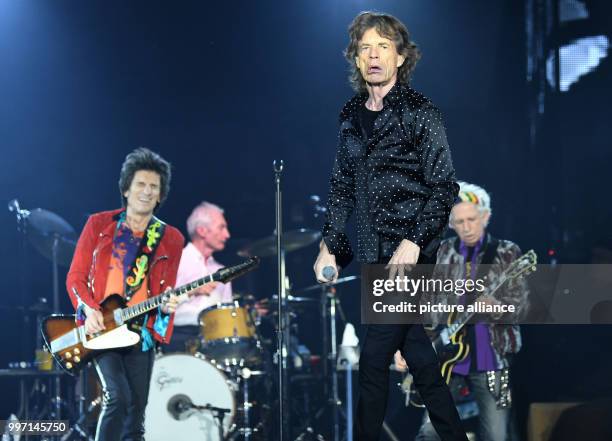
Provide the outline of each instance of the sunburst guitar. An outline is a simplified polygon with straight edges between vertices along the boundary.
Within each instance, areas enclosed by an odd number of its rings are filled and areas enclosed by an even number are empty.
[[[139,321],[145,313],[155,309],[167,302],[171,295],[182,297],[186,296],[194,290],[210,282],[217,282],[226,283],[256,268],[259,263],[259,257],[252,257],[243,263],[230,267],[224,268],[212,274],[177,288],[168,291],[131,306],[127,306],[123,297],[118,295],[112,295],[106,298],[101,306],[105,329],[99,333],[92,335],[86,334],[84,325],[78,325],[75,314],[63,315],[56,314],[47,317],[42,321],[41,330],[46,350],[50,352],[60,367],[72,374],[77,371],[100,351],[116,348],[127,347],[137,344],[141,339],[138,331]]]

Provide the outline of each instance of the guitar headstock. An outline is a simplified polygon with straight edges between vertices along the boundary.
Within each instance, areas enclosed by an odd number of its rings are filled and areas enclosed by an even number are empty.
[[[513,279],[530,274],[536,271],[537,259],[537,255],[533,249],[527,252],[514,261],[505,271],[506,276],[510,279]]]
[[[254,256],[244,262],[240,264],[233,266],[221,269],[212,275],[212,279],[219,282],[226,283],[251,271],[256,268],[259,264],[261,258]]]

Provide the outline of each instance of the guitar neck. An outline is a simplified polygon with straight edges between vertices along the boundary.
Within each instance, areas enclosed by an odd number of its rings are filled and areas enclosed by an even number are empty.
[[[183,296],[206,284],[215,280],[215,274],[211,274],[190,283],[150,298],[140,303],[122,309],[121,314],[122,320],[126,321],[137,317],[157,308],[167,301],[171,295]]]
[[[469,321],[476,313],[476,310],[471,312],[463,315],[461,319],[454,323],[446,327],[448,334],[448,338],[452,337],[460,331]],[[504,274],[498,282],[497,285],[490,289],[484,296],[491,296],[506,282],[507,278]]]
[[[483,296],[490,297],[502,286],[507,282],[521,276],[527,275],[536,270],[537,256],[532,249],[514,261],[500,276],[495,286],[490,288]],[[435,340],[439,343],[443,340],[443,336],[449,339],[458,333],[477,312],[474,310],[461,316],[460,320],[445,327]]]

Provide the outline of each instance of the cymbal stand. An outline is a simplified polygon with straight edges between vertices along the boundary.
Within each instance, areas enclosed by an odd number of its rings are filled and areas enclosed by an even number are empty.
[[[241,436],[243,440],[247,441],[251,440],[257,429],[252,427],[251,413],[253,406],[249,389],[249,379],[252,378],[253,372],[246,368],[240,371],[236,376],[240,385],[240,390],[242,393],[242,401],[239,405],[243,414],[241,422],[237,430],[237,434]]]
[[[101,406],[102,396],[98,396],[94,398],[88,403],[89,391],[89,371],[91,368],[91,363],[87,363],[79,373],[79,379],[77,385],[76,392],[78,404],[78,417],[69,431],[61,437],[60,441],[68,441],[72,439],[83,439],[91,441],[95,438],[91,435],[87,426],[87,417],[99,406]]]
[[[285,257],[282,239],[282,194],[281,187],[284,162],[275,160],[273,163],[275,178],[276,194],[276,245],[278,276],[278,310],[277,345],[278,383],[279,441],[289,440],[289,407],[288,374],[287,370],[288,366],[287,360],[289,355],[288,344],[290,340],[289,334],[290,330],[289,318],[285,311],[287,295],[285,281]]]
[[[60,237],[55,233],[52,248],[52,260],[53,282],[53,313],[60,313],[59,306],[59,287],[58,264],[57,256]],[[58,420],[61,419],[61,408],[63,399],[61,396],[61,381],[59,376],[56,376],[54,380],[55,392],[55,409],[54,418]]]
[[[319,410],[315,418],[318,419],[325,411],[328,405],[332,405],[333,417],[333,441],[340,441],[340,421],[341,415],[346,419],[339,396],[338,374],[337,367],[338,349],[336,325],[336,311],[338,310],[342,319],[346,321],[337,296],[335,286],[328,284],[323,284],[321,294],[321,312],[323,328],[323,354],[328,350],[324,366],[324,375],[326,379],[331,377],[331,391],[326,381],[324,389],[325,394],[328,398],[326,406]]]
[[[335,288],[329,285],[325,290],[325,294],[329,301],[329,322],[331,334],[330,349],[329,357],[328,357],[331,370],[332,387],[331,394],[331,400],[333,408],[333,425],[334,441],[340,441],[340,429],[339,422],[342,403],[339,398],[337,363],[337,344],[336,311],[337,301]]]
[[[27,261],[26,240],[29,211],[21,208],[18,199],[13,199],[8,204],[8,210],[15,213],[17,222],[17,230],[20,234],[20,265],[19,274],[23,314],[23,325],[21,345],[21,359],[26,360],[30,359],[31,342],[29,340],[31,336],[31,329],[30,316],[26,310],[30,305],[29,291],[27,288],[27,282],[26,269],[28,268]],[[39,342],[40,338],[36,332],[36,348],[40,347]]]

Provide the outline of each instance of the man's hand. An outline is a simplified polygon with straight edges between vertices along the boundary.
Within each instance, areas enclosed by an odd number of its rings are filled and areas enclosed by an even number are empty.
[[[176,295],[172,294],[169,298],[167,302],[166,302],[162,305],[161,309],[164,314],[171,314],[175,312],[177,307],[180,302],[179,301],[179,297]],[[166,291],[172,290],[171,289],[171,288],[167,288]]]
[[[190,296],[198,296],[202,295],[204,296],[208,296],[218,287],[219,283],[220,282],[210,282],[197,289],[190,294]]]
[[[388,264],[385,268],[389,270],[389,279],[394,280],[397,275],[403,278],[405,274],[411,267],[417,263],[420,253],[420,247],[414,243],[404,238],[400,243],[390,260]]]
[[[488,306],[493,306],[502,304],[501,303],[501,302],[494,298],[490,296],[485,295],[478,298],[477,301],[482,303]]]
[[[339,269],[337,265],[335,256],[330,253],[323,239],[320,244],[320,251],[316,260],[313,267],[317,281],[321,283],[335,282],[337,280],[339,273]],[[335,270],[335,274],[332,280],[328,280],[323,277],[323,269],[328,266],[332,266]]]
[[[408,368],[407,364],[403,357],[402,356],[400,351],[398,349],[394,355],[394,363],[396,370],[400,371],[401,372],[405,372]]]
[[[482,295],[476,300],[488,306],[502,305],[504,303],[500,301],[491,296],[487,295]],[[496,312],[492,312],[488,314],[491,320],[499,320],[504,314],[503,312],[495,313]]]
[[[106,328],[105,327],[102,312],[88,307],[85,307],[86,320],[84,324],[87,335],[92,335],[102,331]]]
[[[268,299],[261,299],[263,300],[256,301],[254,304],[254,308],[256,312],[258,317],[262,317],[267,315],[269,312],[269,303]]]

